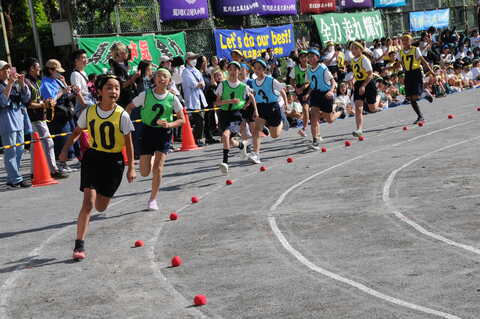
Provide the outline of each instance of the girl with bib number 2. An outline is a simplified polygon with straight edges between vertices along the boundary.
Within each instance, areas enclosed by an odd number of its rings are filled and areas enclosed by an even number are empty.
[[[121,183],[125,166],[121,151],[125,145],[128,161],[127,179],[130,184],[136,177],[133,161],[133,148],[131,133],[134,129],[133,125],[128,114],[116,103],[120,96],[121,86],[120,80],[111,75],[101,75],[96,82],[96,88],[99,94],[100,102],[85,109],[80,115],[75,130],[69,137],[60,154],[60,161],[65,161],[68,155],[68,150],[84,129],[88,129],[90,147],[85,153],[82,159],[81,174],[81,183],[80,190],[84,192],[84,197],[77,223],[77,234],[73,256],[74,261],[86,258],[84,243],[93,206],[97,211],[102,212],[106,210],[111,200]]]
[[[171,74],[167,69],[161,68],[156,71],[154,78],[155,89],[148,89],[136,97],[128,107],[129,114],[134,107],[141,107],[141,118],[143,125],[142,133],[141,137],[140,172],[143,177],[148,177],[152,172],[152,187],[149,201],[148,202],[148,210],[154,211],[159,209],[156,198],[160,187],[164,164],[172,142],[173,129],[181,126],[184,122],[183,108],[177,97],[172,93],[167,90],[171,80]]]

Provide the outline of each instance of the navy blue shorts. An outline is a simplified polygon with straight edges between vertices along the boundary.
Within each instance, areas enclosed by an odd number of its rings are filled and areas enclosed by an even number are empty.
[[[423,75],[421,69],[416,69],[418,70],[407,71],[405,74],[405,94],[407,97],[414,96],[419,96],[423,93],[424,89],[423,84]]]
[[[231,111],[219,110],[217,113],[218,117],[219,125],[218,125],[221,132],[223,132],[227,130],[229,130],[234,133],[238,133],[239,132],[239,128],[242,121],[242,114],[240,110],[235,111]]]
[[[155,152],[160,152],[166,154],[168,153],[171,147],[172,143],[172,129],[167,129],[159,127],[154,127],[146,125],[143,125],[142,135],[141,140],[141,155],[154,155]]]
[[[318,90],[314,90],[311,92],[310,101],[310,107],[314,107],[319,108],[322,112],[326,113],[330,113],[334,112],[333,107],[333,99],[331,98],[327,98],[326,95],[327,92],[323,92]]]
[[[279,126],[282,122],[282,117],[280,107],[277,101],[273,103],[258,103],[257,106],[258,111],[259,115],[260,118],[266,121],[266,126],[271,127],[275,127]]]

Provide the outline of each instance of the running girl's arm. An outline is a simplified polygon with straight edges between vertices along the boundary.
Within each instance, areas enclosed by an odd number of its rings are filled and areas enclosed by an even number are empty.
[[[221,100],[221,97],[219,96],[218,95],[215,104],[217,106],[225,105],[230,104],[235,104],[239,102],[239,100],[237,99]]]
[[[288,104],[288,100],[287,96],[285,92],[285,89],[284,89],[280,90],[280,92],[281,96],[284,101],[284,108],[285,106],[285,109]]]
[[[168,122],[164,120],[158,120],[157,123],[159,125],[162,127],[167,129],[172,128],[176,128],[182,126],[185,122],[184,114],[183,111],[179,111],[181,112],[177,112],[176,115],[177,120],[173,122]]]
[[[128,104],[126,110],[126,112],[130,115],[132,111],[132,110],[136,108],[136,105],[135,104],[131,102],[131,103]]]
[[[258,117],[258,111],[256,101],[254,96],[250,91],[248,94],[248,101],[247,103],[252,105],[253,109],[254,107],[254,112],[253,117],[256,118]]]
[[[63,162],[67,161],[68,157],[68,151],[69,149],[79,137],[83,130],[83,129],[78,126],[75,129],[69,136],[63,147],[61,152],[59,156],[59,162]]]
[[[127,157],[128,164],[127,175],[127,179],[129,183],[132,183],[136,176],[135,168],[134,163],[134,158],[133,153],[134,155],[132,139],[132,134],[130,131],[128,134],[124,135],[124,139]]]
[[[336,90],[337,83],[336,82],[333,77],[330,82],[331,85],[331,89],[326,93],[328,94],[333,98],[335,94]]]
[[[367,75],[368,75],[366,79],[363,81],[362,86],[363,87],[365,88],[370,82],[373,78],[373,71],[367,71]]]
[[[420,59],[422,63],[429,71],[433,76],[435,74],[433,70],[429,64],[428,63],[423,56],[420,56]]]

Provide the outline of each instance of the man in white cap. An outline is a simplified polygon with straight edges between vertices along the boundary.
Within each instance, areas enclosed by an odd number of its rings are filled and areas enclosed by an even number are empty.
[[[24,75],[18,74],[12,70],[11,65],[4,61],[0,61],[0,135],[3,145],[23,144],[24,140],[25,123],[30,123],[27,115],[25,105],[29,102],[31,95],[30,91],[25,83]],[[7,173],[7,185],[14,188],[23,187],[21,188],[30,187],[32,184],[24,180],[20,172],[21,159],[24,151],[24,145],[4,149],[4,163]]]
[[[185,106],[188,111],[196,111],[200,110],[208,105],[203,91],[206,86],[201,72],[196,68],[196,64],[198,56],[197,54],[191,52],[187,52],[186,57],[186,67],[182,74],[182,84]],[[206,145],[200,140],[203,138],[204,126],[204,113],[202,112],[189,113],[190,124],[191,123],[194,136],[198,145],[202,146]]]

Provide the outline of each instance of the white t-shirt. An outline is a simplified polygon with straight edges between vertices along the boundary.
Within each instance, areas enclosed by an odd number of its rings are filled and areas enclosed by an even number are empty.
[[[182,75],[183,71],[185,68],[186,67],[182,65],[180,66],[175,68],[172,74],[172,79],[177,85],[181,85],[182,83]]]
[[[121,116],[121,124],[120,131],[125,135],[135,130],[132,122],[131,122],[129,114],[127,112],[123,112]],[[78,127],[82,129],[87,129],[87,121],[86,116],[88,108],[84,110],[83,110],[80,115],[77,122]],[[102,110],[100,107],[96,106],[96,110],[99,117],[103,119],[107,118],[113,113],[115,109],[114,109],[107,111]]]
[[[354,75],[353,72],[348,72],[345,76],[344,80],[345,82],[352,81],[354,79]]]
[[[382,48],[377,48],[373,50],[373,57],[376,63],[377,62],[381,62],[381,60],[383,56],[384,52]]]
[[[87,81],[88,77],[85,71],[74,71],[71,73],[70,80],[70,84],[79,87],[81,92],[82,96],[86,96],[90,93],[89,92]]]
[[[339,95],[337,96],[336,97],[334,103],[339,106],[344,107],[349,106],[347,105],[351,104],[351,100],[349,96],[347,95]]]
[[[330,60],[332,61],[330,62],[325,64],[328,66],[336,66],[337,64],[337,57],[335,55],[335,50],[330,50],[332,51],[327,51],[322,59],[326,62]]]
[[[330,83],[333,78],[333,76],[329,70],[327,68],[324,73],[324,79],[325,83]],[[318,64],[316,68],[312,68],[311,71],[314,72],[320,67],[321,63],[319,64]],[[305,78],[305,81],[308,82],[309,82],[308,73],[307,71]]]
[[[145,92],[141,92],[138,96],[133,99],[132,104],[134,104],[136,108],[137,107],[144,106],[146,96],[146,92],[144,91]],[[183,111],[183,107],[177,96],[174,95],[173,105],[174,113],[178,113]],[[168,92],[164,94],[158,94],[153,91],[153,94],[156,99],[162,100],[166,98],[169,92]]]
[[[471,70],[472,75],[473,79],[473,80],[477,80],[479,78],[480,74],[480,68],[478,67],[473,67]]]
[[[298,102],[293,102],[288,104],[286,110],[290,112],[291,111],[295,111],[297,113],[302,113],[303,109],[302,110],[302,105]]]
[[[215,91],[215,95],[221,97],[223,94],[223,82],[219,83],[216,90]],[[238,80],[235,82],[228,81],[230,88],[234,89],[238,87],[242,82]],[[246,88],[244,96],[244,100],[248,100],[248,96],[251,92],[251,88],[248,86],[246,86]]]
[[[346,62],[350,62],[353,58],[353,55],[351,51],[350,50],[346,50],[344,56],[345,54],[345,60]]]
[[[470,39],[470,43],[472,48],[480,47],[480,35],[476,37],[471,37]]]

